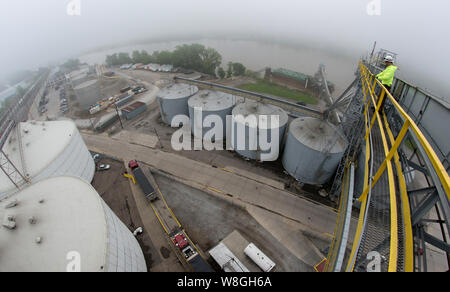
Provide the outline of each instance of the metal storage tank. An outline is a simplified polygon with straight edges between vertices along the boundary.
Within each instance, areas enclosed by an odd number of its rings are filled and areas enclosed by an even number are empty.
[[[101,97],[101,92],[98,80],[97,79],[93,79],[84,82],[74,87],[74,90],[78,100],[81,104],[91,104],[95,101],[99,100]]]
[[[32,121],[21,123],[11,132],[3,148],[4,152],[19,171],[32,183],[36,182],[49,177],[64,175],[78,177],[88,182],[92,181],[95,170],[95,164],[74,122],[69,120],[65,121],[39,122]],[[1,198],[17,191],[17,188],[4,172],[0,170],[0,198]]]
[[[131,232],[110,209],[91,185],[78,178],[64,176],[45,179],[26,188],[8,199],[0,200],[0,217],[3,221],[0,230],[0,272],[63,272],[70,271],[93,272],[146,272],[147,268],[142,250]]]
[[[239,104],[233,109],[232,114],[233,119],[232,120],[233,133],[232,138],[232,145],[235,151],[242,156],[249,159],[261,161],[261,154],[267,154],[269,151],[250,150],[250,128],[248,124],[245,124],[245,149],[238,149],[238,126],[243,126],[246,118],[252,115],[256,117],[258,125],[256,127],[258,132],[257,137],[262,133],[267,133],[268,141],[272,141],[271,139],[273,131],[279,130],[279,142],[278,140],[279,151],[281,153],[281,143],[283,139],[288,121],[288,115],[284,110],[276,106],[259,102],[252,100],[247,100],[246,102]],[[266,128],[259,124],[259,116],[270,116],[273,115],[278,115],[279,119],[279,124],[277,128],[270,125],[270,120],[268,120],[269,128]],[[274,161],[278,159],[278,155],[277,155],[265,160],[266,161]],[[258,150],[260,148],[258,137],[255,142]]]
[[[226,125],[227,121],[226,119],[227,115],[231,115],[232,110],[235,104],[235,99],[233,95],[217,91],[202,90],[188,99],[189,113],[192,133],[198,138],[203,138],[207,132],[214,127],[204,127],[203,124],[204,120],[210,115],[216,115],[220,117],[222,121],[223,129],[222,136],[215,137],[215,140],[223,140],[226,135]],[[194,109],[197,107],[202,109],[202,120],[194,121]],[[202,136],[199,136],[200,131],[202,131]]]
[[[158,93],[157,97],[161,115],[162,121],[167,124],[171,126],[172,119],[177,115],[184,115],[189,116],[188,101],[189,98],[198,92],[198,88],[195,86],[179,83],[175,83],[164,88]]]
[[[310,184],[318,185],[326,183],[333,175],[348,145],[347,141],[343,134],[335,127],[331,124],[325,121],[315,118],[305,117],[296,119],[291,122],[282,160],[283,165],[287,172],[300,182]]]

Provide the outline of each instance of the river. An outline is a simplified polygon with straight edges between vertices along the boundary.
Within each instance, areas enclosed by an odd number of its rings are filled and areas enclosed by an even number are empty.
[[[222,39],[224,40],[208,39],[199,39],[190,41],[175,41],[123,46],[89,53],[79,56],[80,60],[89,64],[97,64],[104,63],[107,55],[120,52],[127,52],[131,54],[133,50],[145,50],[150,53],[157,50],[173,50],[178,45],[189,43],[199,43],[217,50],[222,56],[222,66],[225,67],[228,62],[240,62],[250,69],[256,71],[269,67],[276,69],[280,67],[312,75],[317,71],[320,63],[325,63],[327,78],[337,86],[333,96],[337,97],[355,78],[354,74],[359,56],[352,58],[342,56],[337,53],[331,53],[323,50],[305,47],[291,46],[276,43],[253,41]]]

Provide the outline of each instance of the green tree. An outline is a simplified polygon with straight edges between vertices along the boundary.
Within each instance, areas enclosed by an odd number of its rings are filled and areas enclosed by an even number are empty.
[[[145,64],[149,64],[154,62],[154,61],[151,55],[149,55],[147,51],[143,50],[142,50],[140,54],[141,58],[141,63]]]
[[[80,60],[78,59],[68,59],[63,65],[62,63],[62,67],[67,68],[65,69],[73,70],[78,69],[81,64]]]
[[[132,56],[131,56],[133,63],[142,63],[142,58],[141,53],[137,50],[136,50],[132,52]]]
[[[227,72],[226,76],[227,78],[231,78],[233,75],[233,63],[231,62],[230,61],[227,65]]]
[[[243,64],[239,63],[234,63],[232,64],[233,70],[233,75],[236,76],[242,76],[244,75],[246,71],[246,67]]]
[[[218,75],[220,79],[224,79],[226,77],[226,73],[224,69],[221,67],[219,67],[218,71]]]
[[[106,62],[107,66],[115,66],[119,64],[118,55],[115,53],[111,55],[108,55],[106,58]]]
[[[156,63],[161,64],[159,65],[168,64],[173,64],[173,61],[172,56],[173,56],[172,52],[168,51],[160,51],[157,56]]]
[[[187,69],[191,69],[199,71],[202,71],[203,67],[201,56],[201,54],[206,48],[202,45],[198,44],[194,44],[188,45],[185,44],[181,46],[177,46],[173,53],[173,65],[178,67],[182,67]]]
[[[202,72],[212,75],[215,75],[216,68],[220,65],[222,61],[222,57],[221,56],[216,50],[212,48],[208,48],[200,53],[200,57],[202,61],[202,65],[203,69]]]
[[[127,53],[122,52],[118,54],[118,64],[116,65],[122,65],[132,63],[133,61],[130,57],[128,53]]]

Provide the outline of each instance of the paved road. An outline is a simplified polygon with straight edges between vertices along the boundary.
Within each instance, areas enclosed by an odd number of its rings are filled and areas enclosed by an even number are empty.
[[[331,241],[335,226],[337,215],[335,210],[315,202],[294,195],[288,192],[263,183],[263,179],[256,181],[235,173],[231,173],[215,168],[210,165],[175,154],[149,148],[144,146],[132,144],[122,140],[114,140],[107,137],[88,134],[83,134],[86,143],[91,150],[113,156],[120,159],[136,159],[187,183],[191,186],[212,192],[226,199],[235,201],[246,206],[248,211],[254,216],[257,221],[267,229],[294,254],[306,262],[312,263],[310,258],[305,258],[305,242],[289,235],[294,230],[327,241]]]
[[[217,169],[207,164],[192,160],[176,154],[153,149],[139,145],[130,144],[122,140],[114,140],[104,136],[93,135],[84,133],[83,136],[89,148],[97,152],[104,153],[121,159],[125,156],[130,157],[177,177],[211,188],[224,195],[232,196],[245,203],[266,209],[285,217],[301,223],[315,231],[322,233],[333,234],[336,220],[336,214],[334,210],[326,206],[293,195],[287,192],[236,174]]]

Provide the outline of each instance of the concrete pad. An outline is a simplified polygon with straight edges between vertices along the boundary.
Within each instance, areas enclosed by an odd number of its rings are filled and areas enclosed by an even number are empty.
[[[308,237],[303,234],[303,230],[307,228],[299,223],[282,217],[270,212],[254,206],[247,207],[247,211],[268,231],[284,245],[291,253],[304,262],[312,267],[324,259],[324,255],[320,253],[319,249],[315,247]],[[325,237],[331,244],[332,237]]]
[[[235,174],[263,183],[267,185],[273,186],[275,188],[284,190],[284,183],[271,179],[256,174],[236,167],[231,166],[227,166],[223,169],[230,171]]]
[[[286,191],[276,189],[271,186],[231,173],[210,166],[210,165],[187,158],[179,155],[128,143],[127,141],[109,139],[101,136],[83,134],[88,147],[109,155],[120,158],[126,153],[136,153],[140,160],[147,164],[171,175],[184,179],[188,178],[192,182],[200,185],[204,187],[206,182],[210,182],[210,186],[214,188],[220,188],[223,184],[224,180],[228,182],[224,189],[220,190],[225,194],[229,194],[237,198],[242,202],[248,204],[260,204],[265,203],[261,207],[308,226],[312,231],[324,233],[333,234],[337,216],[336,212],[332,209],[326,206],[292,194]]]
[[[122,131],[112,137],[112,139],[125,141],[129,143],[143,146],[153,148],[155,148],[158,143],[158,139],[156,136],[139,133],[130,132],[125,130],[122,130]]]

